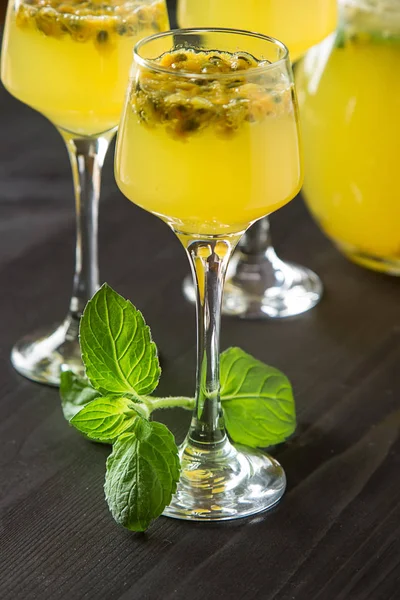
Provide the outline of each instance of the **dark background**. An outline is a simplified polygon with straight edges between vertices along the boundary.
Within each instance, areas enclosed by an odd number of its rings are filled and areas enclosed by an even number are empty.
[[[145,534],[132,534],[114,524],[103,496],[104,464],[109,449],[86,441],[63,421],[57,390],[29,382],[14,372],[8,359],[14,340],[40,325],[61,319],[67,310],[73,271],[74,218],[71,177],[66,151],[54,126],[0,89],[0,302],[1,328],[0,369],[0,599],[5,600],[91,599],[98,600],[212,600],[222,598],[253,600],[396,600],[399,596],[400,443],[399,376],[399,280],[369,272],[347,262],[321,234],[298,198],[271,218],[274,241],[281,256],[309,266],[322,276],[326,296],[312,312],[285,321],[247,322],[224,318],[221,346],[237,345],[284,371],[294,384],[299,424],[295,437],[275,451],[288,476],[288,489],[281,504],[271,512],[250,519],[216,525],[186,523],[160,517]],[[111,150],[105,164],[100,220],[100,258],[102,278],[142,309],[163,357],[163,374],[158,394],[192,394],[194,387],[195,343],[194,309],[182,299],[181,283],[189,268],[181,246],[163,223],[125,200],[114,184]],[[186,430],[189,414],[176,410],[160,415],[180,438]]]

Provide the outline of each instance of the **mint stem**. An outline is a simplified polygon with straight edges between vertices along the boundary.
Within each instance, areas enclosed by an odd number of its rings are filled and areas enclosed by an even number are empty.
[[[195,406],[195,402],[194,398],[186,397],[166,397],[162,398],[147,396],[146,401],[147,405],[151,411],[161,409],[172,408],[176,407],[191,410],[193,410]]]

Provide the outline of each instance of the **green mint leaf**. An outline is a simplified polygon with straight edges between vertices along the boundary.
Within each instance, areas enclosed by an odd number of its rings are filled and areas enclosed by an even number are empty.
[[[119,435],[131,428],[138,417],[138,414],[130,400],[125,398],[117,398],[101,397],[89,403],[72,418],[70,422],[75,428],[92,440],[104,443],[111,443],[117,439]]]
[[[131,394],[136,395],[144,395],[149,394],[156,388],[160,375],[160,369],[156,347],[151,338],[150,329],[146,324],[140,311],[106,284],[104,284],[87,304],[81,320],[80,329],[80,342],[82,354],[82,358],[86,368],[86,374],[94,388],[100,391],[104,395],[112,394],[123,395]]]
[[[283,442],[288,437],[294,432],[296,425],[295,407],[291,385],[286,376],[278,370],[265,364],[238,348],[231,348],[222,353],[220,369],[221,391],[221,400],[227,431],[234,442],[253,447],[265,447]]]
[[[71,371],[61,372],[60,393],[63,413],[66,420],[70,421],[83,407],[96,398],[100,396],[99,392],[93,388],[87,380],[78,377]]]
[[[147,529],[153,519],[157,518],[169,503],[176,490],[176,485],[179,479],[179,465],[178,450],[173,436],[166,426],[157,422],[150,422],[143,419],[138,419],[135,425],[134,433],[126,433],[121,435],[113,446],[113,451],[107,461],[107,465],[105,485],[105,493],[108,504],[114,518],[118,523],[133,531],[143,531]]]

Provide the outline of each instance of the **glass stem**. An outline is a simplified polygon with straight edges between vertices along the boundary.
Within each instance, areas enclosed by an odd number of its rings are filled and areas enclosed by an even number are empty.
[[[219,364],[221,307],[224,281],[229,260],[240,238],[240,234],[227,236],[223,239],[216,237],[195,238],[187,235],[177,234],[187,251],[191,266],[196,290],[197,330],[197,363],[195,407],[187,442],[203,449],[206,445],[209,449],[217,447],[226,440],[226,435],[223,422],[220,395]]]
[[[253,256],[264,255],[269,248],[272,247],[272,243],[270,233],[270,226],[268,217],[264,217],[253,224],[246,232],[240,242],[239,248],[244,254]]]
[[[73,288],[68,315],[70,335],[75,335],[79,326],[79,320],[87,302],[99,288],[98,247],[98,212],[102,166],[111,140],[115,132],[111,131],[94,138],[79,138],[67,132],[59,130],[66,144],[72,168],[76,207],[76,252],[75,273],[73,283]]]

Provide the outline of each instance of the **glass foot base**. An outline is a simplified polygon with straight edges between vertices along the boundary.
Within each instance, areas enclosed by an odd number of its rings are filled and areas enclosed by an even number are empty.
[[[260,256],[246,255],[238,250],[234,255],[228,268],[228,274],[224,289],[223,303],[222,314],[248,319],[285,318],[298,315],[311,309],[320,301],[323,291],[323,285],[318,276],[308,268],[281,261],[271,247],[265,254]],[[195,295],[191,277],[184,279],[183,290],[185,296],[190,302],[195,302]]]
[[[60,373],[64,370],[71,370],[80,376],[84,376],[84,368],[81,358],[78,337],[79,322],[67,319],[60,325],[37,331],[19,340],[13,348],[11,354],[11,361],[15,369],[23,376],[34,381],[55,386],[60,386]]]
[[[186,442],[181,452],[181,476],[177,490],[170,505],[164,510],[164,516],[193,521],[219,521],[246,517],[272,508],[280,499],[285,491],[286,483],[285,473],[278,462],[266,454],[246,447],[234,446],[226,439],[221,447],[210,451],[200,449]]]
[[[338,249],[351,261],[363,267],[389,275],[400,276],[400,258],[384,258],[360,252],[352,248],[338,244]]]

